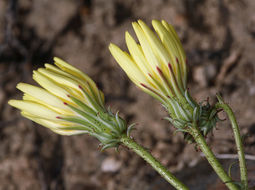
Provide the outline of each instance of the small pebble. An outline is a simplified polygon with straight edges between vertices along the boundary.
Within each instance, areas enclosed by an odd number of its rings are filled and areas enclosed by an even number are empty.
[[[109,158],[107,158],[102,162],[101,169],[103,172],[115,172],[119,170],[121,166],[121,162],[111,157]]]

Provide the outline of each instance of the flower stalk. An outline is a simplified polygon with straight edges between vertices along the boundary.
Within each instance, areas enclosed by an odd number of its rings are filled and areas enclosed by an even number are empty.
[[[207,159],[209,163],[212,167],[219,177],[227,187],[231,190],[239,190],[239,188],[235,185],[233,180],[228,175],[224,170],[222,166],[217,159],[211,149],[207,144],[204,137],[201,133],[196,122],[194,122],[192,127],[188,130],[189,134],[191,134],[195,141],[198,146],[204,154]]]
[[[241,137],[240,130],[237,123],[235,116],[230,106],[224,102],[221,96],[219,95],[217,95],[218,101],[219,101],[215,106],[216,108],[220,108],[224,110],[228,116],[232,126],[233,131],[237,149],[237,151],[239,159],[239,164],[241,180],[243,187],[244,190],[248,190],[248,185],[247,170],[245,156],[242,139]]]
[[[135,153],[141,157],[157,171],[160,175],[174,187],[178,190],[188,190],[188,187],[185,185],[171,173],[154,157],[151,155],[152,154],[140,145],[135,142],[134,140],[129,137],[125,136],[123,136],[120,141],[121,141],[123,145],[134,151]]]

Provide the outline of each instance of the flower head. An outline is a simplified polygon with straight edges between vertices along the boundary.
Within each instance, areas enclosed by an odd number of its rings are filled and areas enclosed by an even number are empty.
[[[126,132],[126,122],[118,116],[118,113],[115,115],[105,109],[104,99],[104,95],[97,87],[93,80],[88,76],[79,70],[58,58],[54,58],[55,66],[49,64],[45,64],[45,68],[40,68],[36,71],[34,71],[33,78],[41,87],[34,86],[29,84],[21,83],[17,84],[18,89],[24,92],[23,100],[11,100],[7,103],[21,110],[21,114],[25,117],[33,121],[50,129],[56,133],[63,135],[72,135],[86,133],[96,137],[101,141],[105,148],[118,145],[118,140],[122,134]]]
[[[144,91],[160,101],[168,111],[170,115],[169,119],[173,125],[185,133],[185,128],[195,121],[200,123],[201,130],[205,136],[215,124],[215,109],[213,112],[210,106],[204,106],[195,102],[189,94],[187,88],[187,60],[181,43],[173,26],[164,21],[153,20],[152,25],[155,31],[152,31],[143,21],[139,20],[137,22],[133,22],[132,24],[139,43],[136,42],[130,34],[126,31],[126,43],[129,53],[123,51],[114,44],[110,44],[109,48],[112,55],[133,82]],[[214,117],[210,117],[211,113]],[[208,120],[208,118],[212,119],[214,120]]]
[[[155,31],[154,33],[143,21],[139,20],[138,22],[133,22],[133,27],[138,39],[139,43],[134,40],[128,32],[126,32],[126,42],[129,52],[129,54],[123,51],[114,44],[110,44],[109,48],[113,56],[129,77],[137,86],[157,99],[166,106],[174,119],[181,119],[187,121],[191,120],[195,103],[189,98],[190,102],[186,99],[187,93],[187,76],[186,57],[179,39],[173,27],[165,21],[160,22],[156,20],[152,20],[152,25]]]

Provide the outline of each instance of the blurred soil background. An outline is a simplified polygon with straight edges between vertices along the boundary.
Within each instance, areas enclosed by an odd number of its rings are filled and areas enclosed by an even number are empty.
[[[173,189],[153,169],[137,156],[121,146],[118,153],[111,149],[100,153],[97,140],[87,135],[68,137],[60,136],[21,117],[19,112],[7,105],[7,101],[11,98],[21,99],[22,94],[15,88],[16,84],[21,81],[35,84],[32,80],[32,70],[42,66],[46,62],[52,63],[53,55],[62,58],[85,72],[93,78],[105,93],[107,105],[111,106],[114,111],[120,110],[121,115],[131,123],[138,122],[137,129],[132,134],[137,141],[146,147],[165,165],[194,190],[223,190],[224,186],[216,177],[207,163],[193,145],[186,145],[181,134],[174,134],[174,129],[169,123],[161,119],[167,114],[158,102],[148,95],[144,93],[132,84],[111,56],[108,50],[109,43],[113,42],[125,49],[124,31],[128,30],[133,34],[131,22],[141,18],[150,25],[151,19],[164,19],[174,25],[180,37],[188,57],[189,71],[189,87],[192,95],[199,101],[206,100],[209,96],[211,104],[215,102],[215,92],[221,92],[224,98],[234,109],[244,138],[246,154],[255,155],[255,14],[255,0],[111,0],[0,0],[0,190],[13,190],[17,189],[28,190],[53,190],[57,189],[78,190],[163,190]],[[236,150],[229,121],[218,123],[217,129],[207,139],[216,154],[235,154]],[[254,184],[255,178],[255,161],[248,160],[250,185]],[[224,159],[222,163],[227,167],[238,160]],[[233,166],[232,174],[238,178],[238,163]],[[227,117],[222,113],[221,118]]]

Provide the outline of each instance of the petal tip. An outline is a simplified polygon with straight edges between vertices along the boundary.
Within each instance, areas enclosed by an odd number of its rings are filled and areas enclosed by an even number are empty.
[[[17,108],[17,104],[22,100],[9,100],[8,103],[9,105]]]
[[[56,62],[62,61],[63,60],[58,57],[53,57],[53,60]]]

